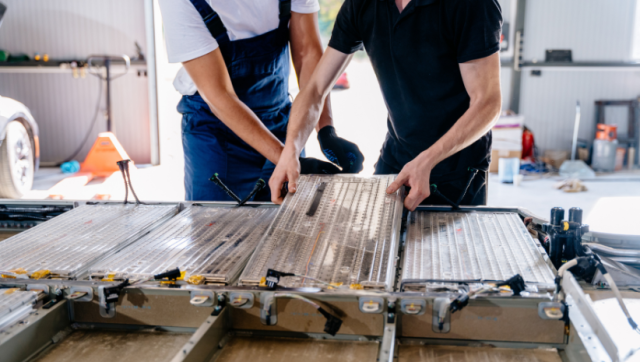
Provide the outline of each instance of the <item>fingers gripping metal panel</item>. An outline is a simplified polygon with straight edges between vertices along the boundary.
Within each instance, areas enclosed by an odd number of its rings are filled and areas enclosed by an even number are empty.
[[[113,204],[109,205],[87,205],[81,206],[0,243],[0,270],[7,270],[23,268],[30,274],[39,270],[49,270],[53,276],[64,278],[75,278],[82,274],[93,263],[125,246],[177,213],[177,206],[167,205],[134,205]]]
[[[442,282],[495,281],[505,280],[519,273],[526,282],[553,285],[553,273],[544,260],[542,248],[531,237],[519,217],[514,213],[473,213],[427,212],[411,212],[408,219],[408,230],[402,279],[403,284],[410,284],[411,280]]]
[[[277,212],[277,208],[220,208],[197,206],[191,206],[168,222],[120,252],[92,267],[90,272],[92,276],[101,277],[108,273],[115,273],[123,278],[146,278],[177,267],[187,272],[186,277],[193,275],[201,275],[211,282],[228,283],[232,277],[236,277],[242,267],[253,251]]]
[[[309,277],[330,283],[361,284],[365,287],[388,289],[392,287],[393,273],[402,208],[400,191],[390,195],[386,194],[386,189],[396,176],[384,176],[368,178],[338,175],[332,176],[305,175],[300,178],[297,193],[287,196],[266,236],[261,242],[240,279],[242,285],[256,285],[269,268],[297,274],[303,277],[287,277],[279,284],[289,287],[320,285]]]

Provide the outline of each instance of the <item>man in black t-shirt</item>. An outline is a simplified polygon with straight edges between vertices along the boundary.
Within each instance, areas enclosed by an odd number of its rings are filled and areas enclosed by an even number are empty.
[[[287,142],[270,182],[273,202],[280,203],[279,191],[285,182],[289,182],[289,191],[294,193],[300,169],[298,157],[318,119],[326,96],[357,50],[364,46],[377,76],[388,110],[388,133],[376,166],[376,174],[400,174],[386,192],[393,193],[403,184],[411,188],[404,205],[412,211],[422,202],[430,204],[445,204],[445,198],[456,201],[463,195],[461,205],[486,205],[486,172],[490,160],[491,130],[501,110],[499,46],[502,18],[498,0],[346,0],[337,17],[331,40],[310,81],[294,102],[287,134]],[[429,192],[431,184],[436,184],[439,192],[446,197]],[[480,170],[474,177],[472,170]]]

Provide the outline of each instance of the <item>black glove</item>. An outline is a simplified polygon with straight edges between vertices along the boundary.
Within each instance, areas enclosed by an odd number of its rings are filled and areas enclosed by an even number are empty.
[[[342,138],[338,137],[333,126],[324,126],[318,133],[318,140],[323,154],[332,162],[338,165],[342,168],[342,173],[358,173],[363,170],[364,157],[357,145]]]
[[[333,174],[340,173],[340,169],[331,163],[323,161],[313,158],[308,158],[300,157],[299,159],[301,167],[301,174]]]

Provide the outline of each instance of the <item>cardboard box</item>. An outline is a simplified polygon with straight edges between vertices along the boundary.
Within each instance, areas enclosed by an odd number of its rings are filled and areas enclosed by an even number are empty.
[[[521,150],[517,151],[501,150],[492,149],[491,156],[491,162],[489,168],[489,172],[493,173],[497,173],[499,169],[499,158],[521,158],[522,154]]]
[[[521,158],[522,154],[522,142],[524,118],[523,116],[501,116],[492,130],[492,144],[491,161],[489,169],[490,172],[498,172],[499,167],[497,162],[501,158]]]

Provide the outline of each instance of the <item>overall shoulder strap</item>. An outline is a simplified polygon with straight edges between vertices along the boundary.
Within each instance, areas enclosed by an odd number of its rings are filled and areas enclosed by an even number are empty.
[[[288,27],[289,21],[291,17],[291,0],[279,0],[279,16],[280,22],[279,26],[282,27]]]
[[[213,37],[218,40],[222,37],[227,34],[227,30],[222,22],[218,13],[214,11],[210,5],[204,0],[189,0],[196,9],[202,18],[206,26]]]

